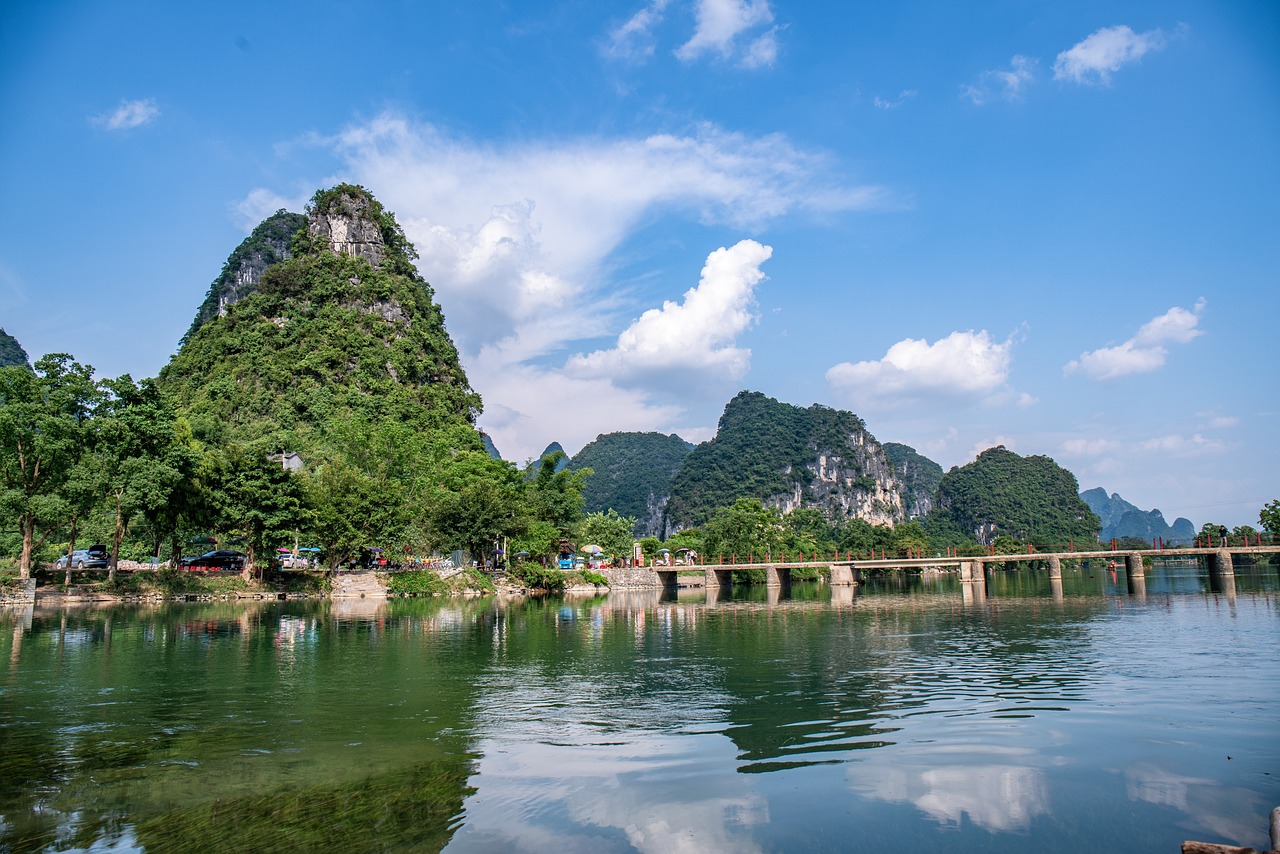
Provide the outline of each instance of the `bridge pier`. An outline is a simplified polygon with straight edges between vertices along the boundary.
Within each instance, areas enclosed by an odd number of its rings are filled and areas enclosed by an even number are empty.
[[[1215,574],[1224,577],[1229,576],[1234,577],[1234,568],[1231,551],[1225,549],[1220,549],[1215,551],[1209,567],[1211,576]]]
[[[1049,571],[1049,575],[1050,579],[1057,579],[1060,581],[1062,576],[1061,559],[1055,555],[1050,555],[1047,560]]]
[[[985,586],[985,566],[983,561],[979,560],[961,561],[959,574],[961,582],[977,583],[982,582]]]
[[[709,567],[704,570],[704,586],[709,591],[713,589],[727,589],[732,587],[732,569],[718,569]]]
[[[834,564],[829,566],[830,578],[830,583],[833,588],[839,586],[855,586],[861,584],[860,571],[853,567],[848,565],[836,565]]]
[[[765,582],[766,588],[780,588],[789,586],[790,580],[790,569],[786,567],[780,567],[770,564],[764,566],[765,576]]]

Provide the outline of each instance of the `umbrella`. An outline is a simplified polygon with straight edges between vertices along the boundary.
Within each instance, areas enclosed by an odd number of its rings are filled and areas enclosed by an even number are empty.
[[[292,550],[286,547],[279,547],[276,551],[281,554],[291,553]]]
[[[670,550],[666,548],[662,548],[658,550],[658,553],[669,553]]]
[[[603,552],[603,550],[600,546],[592,544],[581,546],[579,550],[594,554],[599,554]]]
[[[682,547],[682,548],[677,549],[677,553],[685,553],[690,551],[690,549],[686,547]]]
[[[317,553],[321,551],[321,549],[317,547],[302,547],[297,551],[304,552],[317,552]]]
[[[495,548],[493,551],[494,554],[502,554],[505,552],[501,549]]]
[[[530,556],[530,552],[526,551],[522,551],[515,553],[514,557],[526,557]]]

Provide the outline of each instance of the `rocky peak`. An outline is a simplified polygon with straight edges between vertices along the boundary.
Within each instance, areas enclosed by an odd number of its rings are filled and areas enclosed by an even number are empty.
[[[366,259],[373,267],[380,267],[386,255],[386,246],[379,217],[381,209],[368,193],[360,187],[342,184],[325,193],[318,193],[308,214],[308,235],[322,248],[326,246],[335,254]]]

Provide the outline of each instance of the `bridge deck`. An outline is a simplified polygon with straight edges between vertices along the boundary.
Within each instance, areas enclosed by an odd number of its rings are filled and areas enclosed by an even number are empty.
[[[964,563],[998,563],[1040,561],[1056,558],[1060,561],[1107,559],[1122,559],[1129,555],[1139,555],[1145,557],[1167,557],[1192,556],[1212,559],[1217,552],[1226,551],[1233,555],[1266,554],[1280,554],[1280,545],[1261,546],[1230,546],[1223,549],[1205,548],[1128,549],[1116,550],[1051,552],[949,557],[862,559],[825,559],[787,562],[761,561],[753,563],[680,565],[650,567],[660,573],[742,570],[771,568],[788,569],[840,566],[861,570],[917,568],[959,566]]]

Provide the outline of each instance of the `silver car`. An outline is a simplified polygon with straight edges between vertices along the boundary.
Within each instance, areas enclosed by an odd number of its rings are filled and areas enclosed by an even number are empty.
[[[109,556],[105,545],[92,545],[88,549],[74,550],[70,556],[70,565],[75,569],[98,568],[106,568]],[[54,565],[59,569],[65,569],[68,565],[68,555],[63,554]]]

